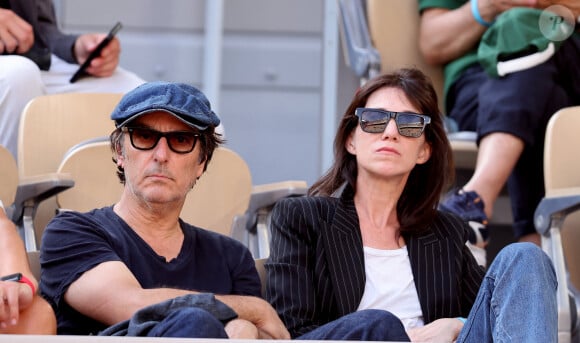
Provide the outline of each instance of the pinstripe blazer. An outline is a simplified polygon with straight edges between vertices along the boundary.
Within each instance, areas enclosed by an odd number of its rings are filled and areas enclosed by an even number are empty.
[[[289,198],[279,201],[272,213],[272,237],[270,258],[266,264],[267,276],[266,298],[273,305],[293,337],[297,337],[333,320],[357,310],[365,287],[365,272],[363,247],[358,218],[354,204],[352,188],[348,187],[339,198],[327,197],[307,197]],[[468,233],[464,223],[455,216],[440,212],[429,228],[421,234],[404,236],[407,246],[415,283],[425,323],[444,317],[467,317],[476,296],[485,271],[476,262],[464,243]]]

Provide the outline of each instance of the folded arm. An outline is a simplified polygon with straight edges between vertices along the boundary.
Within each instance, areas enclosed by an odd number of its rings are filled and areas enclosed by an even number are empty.
[[[71,306],[81,313],[96,320],[109,325],[128,319],[138,310],[144,307],[170,299],[188,294],[195,294],[199,292],[168,288],[143,289],[130,271],[121,261],[103,262],[86,272],[70,285],[63,298]],[[274,338],[289,338],[288,333],[275,312],[267,302],[260,298],[252,296],[228,295],[216,295],[216,299],[220,300],[231,308],[238,314],[238,318],[253,324],[257,329]]]

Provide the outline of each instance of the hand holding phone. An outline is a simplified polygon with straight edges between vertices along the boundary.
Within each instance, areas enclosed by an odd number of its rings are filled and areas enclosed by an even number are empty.
[[[110,31],[103,41],[101,41],[97,47],[92,51],[84,62],[74,74],[70,79],[70,83],[74,83],[83,76],[86,75],[86,70],[90,65],[93,59],[99,57],[102,51],[113,39],[118,31],[122,28],[122,25],[119,21]]]

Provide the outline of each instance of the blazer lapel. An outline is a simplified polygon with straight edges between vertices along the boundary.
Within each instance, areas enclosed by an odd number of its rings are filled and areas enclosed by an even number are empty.
[[[450,278],[452,266],[448,239],[440,239],[434,233],[430,232],[418,237],[412,237],[406,238],[412,270],[418,295],[424,318],[424,322],[428,323],[439,317],[444,313],[446,308],[443,304],[448,303],[449,299],[449,291],[451,291],[451,282]]]
[[[352,198],[348,198],[342,197],[337,206],[334,217],[330,223],[321,223],[321,235],[326,253],[328,267],[336,297],[336,302],[341,316],[356,311],[363,295],[365,283],[365,276],[364,257],[358,219]]]

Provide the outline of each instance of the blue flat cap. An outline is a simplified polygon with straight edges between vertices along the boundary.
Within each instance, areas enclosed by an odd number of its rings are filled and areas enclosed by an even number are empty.
[[[125,94],[111,114],[111,119],[115,121],[117,127],[121,127],[140,116],[149,113],[157,111],[163,111],[173,115],[188,125],[200,130],[204,130],[211,126],[217,127],[220,123],[220,119],[211,109],[209,101],[201,91],[190,85],[181,83],[158,81],[146,83]]]

